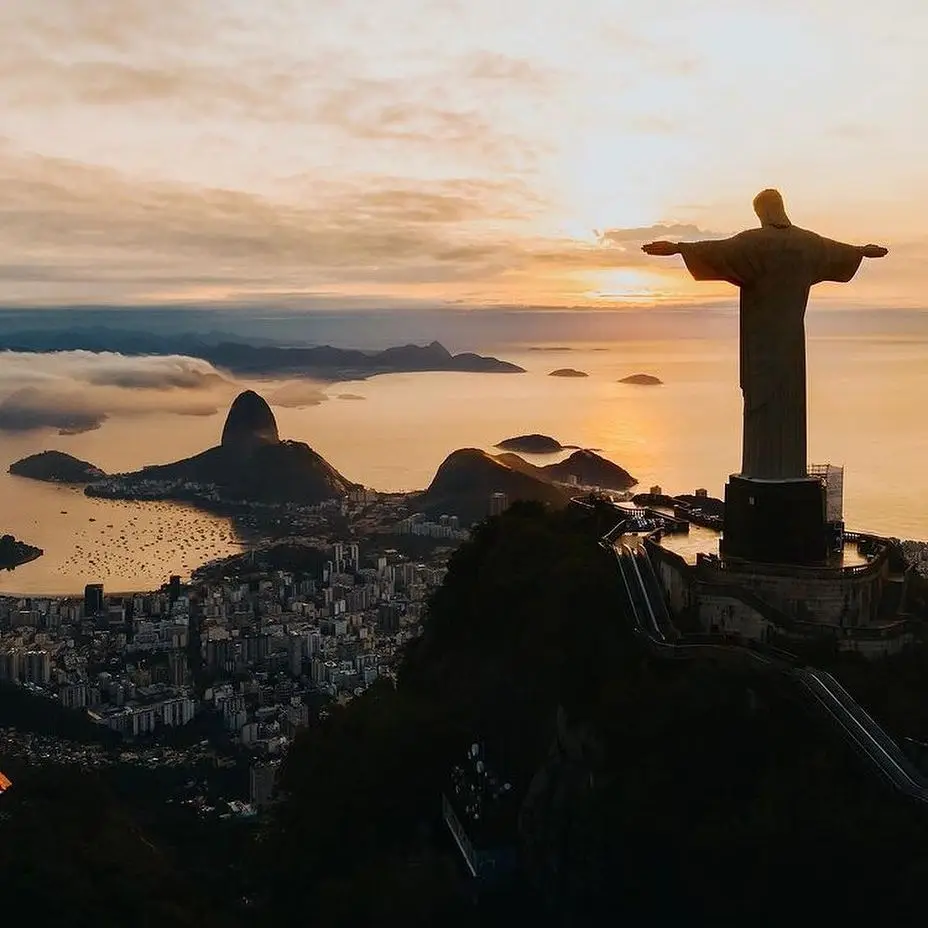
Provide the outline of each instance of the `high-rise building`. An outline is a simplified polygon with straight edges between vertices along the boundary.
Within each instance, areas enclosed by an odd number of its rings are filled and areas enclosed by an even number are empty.
[[[51,671],[50,654],[44,650],[28,650],[25,655],[22,665],[26,681],[40,685],[47,684],[50,679]]]
[[[291,631],[287,639],[288,649],[289,674],[294,677],[299,677],[302,673],[302,663],[305,650],[304,636],[300,632]]]
[[[489,503],[489,516],[495,516],[500,515],[508,508],[509,504],[508,498],[506,494],[501,492],[496,492],[491,495]]]
[[[250,770],[250,795],[251,803],[259,809],[263,809],[272,804],[274,798],[278,765],[273,763],[255,763]]]
[[[84,617],[90,617],[95,616],[102,610],[104,601],[104,588],[103,584],[88,584],[85,586],[84,599]]]
[[[181,650],[170,650],[168,653],[168,664],[170,683],[174,686],[183,686],[187,681],[188,663],[187,654]]]
[[[356,575],[359,570],[359,546],[356,542],[349,545],[349,557],[352,570]]]

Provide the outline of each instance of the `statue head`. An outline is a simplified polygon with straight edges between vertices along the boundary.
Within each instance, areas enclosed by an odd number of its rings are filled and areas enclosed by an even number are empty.
[[[753,200],[753,207],[763,227],[770,226],[780,228],[790,228],[791,223],[787,215],[781,194],[775,189],[769,188],[760,192]]]

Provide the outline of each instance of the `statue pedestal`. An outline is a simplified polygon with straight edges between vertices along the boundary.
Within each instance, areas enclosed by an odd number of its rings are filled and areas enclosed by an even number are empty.
[[[824,483],[817,477],[771,480],[731,475],[726,486],[724,526],[720,549],[723,556],[770,564],[817,565],[827,561],[829,544],[826,523],[826,496]]]

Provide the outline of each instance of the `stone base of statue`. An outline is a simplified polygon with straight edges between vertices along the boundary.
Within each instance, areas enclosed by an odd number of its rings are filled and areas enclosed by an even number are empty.
[[[737,558],[760,563],[815,566],[827,562],[830,545],[826,514],[826,490],[823,481],[817,477],[771,480],[731,475],[726,486],[724,526],[720,547],[722,557]]]

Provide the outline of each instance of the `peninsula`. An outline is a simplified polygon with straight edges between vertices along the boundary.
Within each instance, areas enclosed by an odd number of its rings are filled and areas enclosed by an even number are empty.
[[[44,550],[40,548],[18,540],[10,534],[0,535],[0,569],[12,570],[17,567],[37,559],[44,554]]]
[[[106,472],[92,464],[60,451],[48,450],[36,454],[30,455],[15,462],[8,469],[10,474],[47,482],[82,484],[106,477]]]
[[[275,418],[266,401],[254,391],[246,390],[237,397],[230,407],[219,444],[189,458],[163,465],[152,465],[135,472],[109,475],[92,465],[60,452],[47,452],[17,461],[10,468],[11,473],[51,482],[62,482],[61,474],[66,474],[69,482],[87,483],[85,492],[87,496],[123,499],[177,499],[214,509],[228,503],[311,504],[342,498],[358,486],[341,475],[305,442],[280,440]]]

